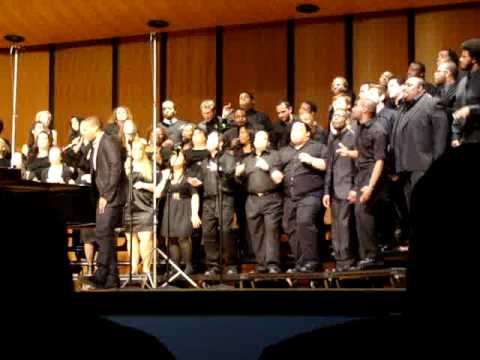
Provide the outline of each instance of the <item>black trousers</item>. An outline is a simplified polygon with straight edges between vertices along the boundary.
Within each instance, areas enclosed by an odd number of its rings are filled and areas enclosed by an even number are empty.
[[[96,229],[95,231],[96,241],[98,245],[97,264],[97,269],[93,277],[101,284],[113,284],[118,283],[119,280],[117,262],[116,244],[115,227],[120,224],[123,211],[123,207],[111,207],[107,206],[105,209],[103,214],[99,214],[97,206],[96,221]]]
[[[332,223],[331,227],[332,235],[332,242],[335,255],[335,259],[338,266],[350,266],[354,264],[355,258],[353,255],[353,231],[355,231],[354,224],[354,205],[349,203],[346,199],[339,199],[332,195],[331,200],[331,205]]]
[[[400,174],[400,180],[402,181],[404,192],[406,202],[409,214],[411,211],[411,198],[414,188],[417,183],[425,173],[425,171],[414,171],[412,172],[404,172]]]
[[[243,189],[236,192],[234,198],[235,208],[234,208],[236,216],[239,229],[239,240],[238,238],[239,249],[244,256],[249,256],[254,254],[253,246],[252,241],[248,227],[247,220],[246,208],[246,204],[248,193]]]
[[[202,226],[202,236],[206,255],[207,267],[219,266],[220,262],[219,219],[219,207],[217,198],[206,198],[203,203]],[[227,265],[235,264],[236,260],[236,255],[235,240],[232,231],[234,208],[234,200],[232,196],[224,194],[221,206],[223,220],[222,233],[223,237],[222,250]]]
[[[251,195],[247,198],[245,210],[246,212],[248,227],[256,260],[258,265],[266,266],[272,264],[279,265],[279,250],[280,230],[282,215],[282,198],[280,193],[271,193],[263,196]]]
[[[379,200],[379,190],[382,185],[378,183],[368,202],[364,203],[360,203],[360,198],[362,194],[361,189],[368,184],[371,175],[372,169],[361,169],[357,174],[357,183],[359,187],[357,191],[357,201],[355,205],[355,216],[360,258],[362,260],[368,258],[377,259],[379,255],[378,240],[376,229],[375,214],[376,216],[376,206]]]
[[[289,237],[289,243],[296,262],[296,266],[303,266],[307,264],[319,264],[318,243],[318,219],[322,207],[321,202],[321,197],[307,195],[300,199],[294,199],[286,197],[284,203],[283,226],[284,230]]]

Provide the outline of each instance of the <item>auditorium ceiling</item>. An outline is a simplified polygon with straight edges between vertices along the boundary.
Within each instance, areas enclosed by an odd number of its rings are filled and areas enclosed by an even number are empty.
[[[9,43],[2,38],[6,34],[18,34],[26,38],[25,45],[38,45],[56,43],[74,42],[115,37],[125,37],[146,34],[153,30],[146,23],[152,19],[159,19],[168,21],[170,25],[162,31],[177,31],[244,24],[261,23],[292,19],[329,16],[436,6],[448,4],[469,3],[473,1],[458,0],[249,0],[0,0],[0,47],[8,47]],[[312,14],[301,14],[296,11],[296,6],[303,3],[318,4],[319,10]]]

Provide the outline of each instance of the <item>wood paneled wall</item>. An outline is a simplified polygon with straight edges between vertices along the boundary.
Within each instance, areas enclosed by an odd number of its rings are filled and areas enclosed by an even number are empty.
[[[147,137],[149,129],[152,127],[152,110],[153,106],[152,99],[152,71],[151,52],[149,43],[146,39],[143,41],[121,41],[119,45],[118,62],[118,105],[129,107],[142,137]],[[158,60],[160,54],[158,53]]]
[[[287,92],[293,96],[296,110],[302,100],[314,100],[319,106],[318,120],[324,124],[331,97],[329,86],[334,76],[347,74],[348,58],[345,17],[325,19],[299,20],[293,23],[293,47],[289,47],[287,22],[231,27],[223,29],[222,74],[217,71],[216,30],[206,30],[168,34],[166,52],[166,78],[157,81],[164,84],[167,96],[176,102],[179,117],[196,123],[200,118],[199,105],[202,99],[215,97],[218,92],[216,85],[220,79],[223,86],[222,101],[238,107],[238,95],[242,90],[255,93],[258,110],[265,111],[275,120],[275,103],[287,98]],[[37,51],[27,49],[21,54],[18,105],[17,146],[25,141],[35,113],[49,107],[49,95],[53,90],[54,122],[59,134],[60,144],[65,144],[68,134],[70,114],[97,115],[106,122],[112,110],[114,68],[118,68],[117,83],[118,104],[130,107],[141,132],[144,137],[152,122],[150,47],[146,39],[121,39],[118,48],[118,67],[113,66],[112,43],[108,41],[95,44],[81,44],[59,47],[55,50],[55,73],[50,74],[48,48]],[[355,16],[352,25],[353,85],[356,92],[361,82],[376,81],[383,70],[388,69],[403,76],[408,66],[408,24],[407,13],[397,13]],[[427,78],[431,79],[438,50],[449,47],[459,51],[460,43],[467,38],[480,36],[477,24],[480,14],[480,9],[471,7],[442,10],[423,10],[415,12],[415,47],[416,59],[427,64]],[[10,138],[11,106],[10,56],[5,52],[0,54],[0,115],[6,126],[3,136]],[[287,53],[289,49],[293,52],[293,67],[288,68]],[[54,75],[53,87],[49,87],[49,75]],[[288,80],[295,80],[289,87]]]
[[[307,100],[313,101],[317,104],[319,111],[317,120],[324,126],[327,124],[327,111],[331,101],[331,96],[330,85],[334,77],[339,76],[345,76],[346,72],[345,55],[345,21],[340,18],[332,20],[320,20],[304,22],[297,22],[295,25],[295,36],[294,40],[295,48],[295,54],[294,58],[295,66],[295,105],[298,108],[302,101]],[[325,39],[320,42],[319,39]]]
[[[356,93],[360,87],[364,82],[377,82],[381,73],[386,70],[390,71],[401,76],[405,76],[408,65],[408,41],[407,14],[399,14],[384,16],[359,16],[354,18],[353,29],[353,88]]]
[[[167,46],[167,90],[166,97],[173,100],[176,104],[178,117],[187,121],[197,123],[201,119],[199,105],[203,99],[215,99],[216,91],[216,34],[214,29],[198,32],[193,32],[173,34],[169,35]]]
[[[57,49],[55,55],[55,112],[54,116],[55,126],[58,132],[59,144],[65,145],[68,138],[70,115],[78,115],[82,116],[97,115],[106,124],[112,110],[112,48],[111,44],[98,45],[71,47]]]
[[[426,66],[426,74],[427,80],[432,81],[434,72],[436,68],[436,59],[439,50],[451,48],[461,55],[461,43],[465,40],[474,37],[480,37],[480,28],[479,24],[480,14],[480,7],[475,8],[455,9],[446,10],[418,12],[415,17],[415,51],[417,60],[423,62]]]
[[[223,104],[231,103],[233,107],[238,107],[239,95],[242,91],[249,91],[255,95],[257,110],[266,112],[272,120],[276,119],[275,106],[279,101],[287,99],[287,27],[286,23],[257,26],[226,28],[224,32],[223,63],[224,63],[223,80],[224,93]]]
[[[18,149],[27,139],[29,131],[33,123],[36,112],[43,110],[47,110],[49,106],[49,51],[43,51],[21,52],[19,58],[19,71],[17,97],[17,113],[18,115],[16,127],[16,145]],[[2,136],[10,140],[11,136],[12,102],[12,87],[13,75],[12,71],[13,67],[10,56],[1,53],[0,58],[0,87],[1,91],[0,100],[0,117],[4,120],[5,129]]]

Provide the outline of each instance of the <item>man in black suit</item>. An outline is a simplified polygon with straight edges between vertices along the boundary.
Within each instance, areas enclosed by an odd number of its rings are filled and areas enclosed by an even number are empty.
[[[480,143],[480,38],[474,38],[466,41],[462,44],[462,52],[460,60],[460,68],[468,72],[466,76],[460,81],[457,88],[455,108],[458,109],[453,113],[454,122],[454,126],[458,128],[460,133],[459,140],[463,143]]]
[[[272,124],[267,114],[263,112],[257,111],[255,108],[255,99],[253,94],[248,92],[242,92],[239,96],[239,108],[246,111],[247,121],[254,127],[265,130],[269,133],[272,129]]]
[[[436,96],[439,100],[439,106],[443,107],[447,114],[449,122],[449,134],[448,143],[455,147],[459,145],[458,139],[452,141],[452,132],[456,130],[452,127],[453,119],[452,115],[456,96],[458,70],[457,65],[451,61],[445,61],[438,64],[436,72],[434,74],[434,81],[437,86],[438,91]]]
[[[121,156],[121,147],[118,141],[101,130],[101,123],[97,117],[89,117],[81,123],[81,132],[84,137],[93,144],[90,156],[92,185],[98,193],[99,197],[96,218],[96,240],[99,246],[97,258],[97,269],[93,275],[84,279],[84,282],[92,286],[102,288],[114,288],[119,286],[119,280],[115,247],[115,226],[120,223],[123,207],[126,201],[126,176],[124,172],[124,166]]]
[[[340,156],[337,152],[338,149],[345,147],[350,150],[355,150],[355,136],[351,129],[347,128],[347,120],[349,116],[343,112],[338,112],[333,115],[331,124],[336,133],[331,132],[328,144],[328,155],[327,170],[325,180],[325,194],[323,198],[323,203],[326,208],[331,208],[332,216],[332,238],[335,255],[336,265],[336,271],[343,271],[348,270],[355,262],[352,250],[354,211],[353,204],[356,198],[356,193],[354,189],[355,161],[352,158]]]
[[[410,201],[413,188],[417,182],[434,161],[445,151],[447,145],[448,129],[448,122],[446,112],[438,104],[437,100],[429,96],[425,92],[423,78],[411,77],[405,82],[404,93],[404,103],[398,112],[394,125],[391,142],[394,153],[395,171],[400,177],[403,185],[407,206],[410,212]]]
[[[288,101],[282,101],[277,104],[276,109],[278,121],[273,125],[273,129],[271,135],[271,141],[273,148],[280,149],[286,146],[290,143],[290,133],[292,125],[295,120],[298,120],[298,116],[293,114],[293,108]]]

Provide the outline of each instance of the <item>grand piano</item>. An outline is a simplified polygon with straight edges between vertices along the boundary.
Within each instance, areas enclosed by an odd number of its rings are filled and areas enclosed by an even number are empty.
[[[95,223],[95,205],[96,201],[90,186],[86,186],[55,184],[40,183],[26,180],[21,180],[19,171],[14,169],[0,169],[0,204],[14,204],[17,206],[28,206],[41,204],[41,208],[47,211],[58,212],[68,226],[87,224]]]

